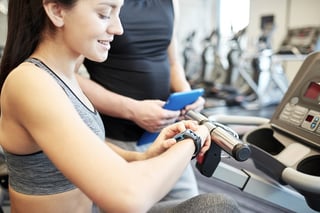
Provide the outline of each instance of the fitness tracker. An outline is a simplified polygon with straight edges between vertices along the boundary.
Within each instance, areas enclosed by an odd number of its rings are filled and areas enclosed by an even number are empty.
[[[201,149],[201,143],[202,141],[200,137],[195,133],[192,130],[188,129],[174,136],[174,139],[178,142],[189,138],[193,140],[195,145],[195,151],[192,157],[193,160],[199,153]]]

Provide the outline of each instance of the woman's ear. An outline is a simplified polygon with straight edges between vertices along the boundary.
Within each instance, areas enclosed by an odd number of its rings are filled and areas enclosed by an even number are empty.
[[[64,25],[63,14],[63,10],[60,4],[54,1],[44,1],[43,4],[43,6],[46,12],[48,17],[51,21],[56,27],[61,27]]]

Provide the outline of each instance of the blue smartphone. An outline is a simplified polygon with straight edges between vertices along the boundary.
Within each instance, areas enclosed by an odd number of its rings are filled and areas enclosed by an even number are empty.
[[[199,89],[194,89],[190,91],[172,93],[167,100],[164,106],[163,107],[164,109],[173,110],[180,110],[184,108],[186,106],[196,101],[199,97],[203,95],[205,89],[201,88],[197,88]],[[155,140],[159,133],[151,133],[146,131],[141,137],[138,141],[137,145],[139,146],[153,142]]]

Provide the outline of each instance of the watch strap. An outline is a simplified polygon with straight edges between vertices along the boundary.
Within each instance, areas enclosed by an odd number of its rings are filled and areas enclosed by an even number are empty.
[[[201,147],[201,143],[202,141],[200,136],[199,136],[194,132],[190,129],[188,129],[174,136],[175,140],[178,142],[189,138],[193,140],[195,147],[195,151],[192,157],[193,160],[197,155],[198,155],[200,151],[202,146]]]

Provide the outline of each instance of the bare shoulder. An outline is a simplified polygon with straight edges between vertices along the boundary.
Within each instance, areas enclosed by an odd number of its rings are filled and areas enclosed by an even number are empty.
[[[68,100],[64,96],[66,95],[61,88],[51,76],[46,72],[30,63],[23,63],[11,72],[7,78],[3,87],[1,94],[1,111],[21,121],[21,116],[26,123],[27,118],[32,119],[40,113],[50,113],[47,111],[55,105],[51,104],[55,101],[56,103],[61,100]]]
[[[23,89],[22,91],[28,90],[28,88],[32,88],[33,84],[35,86],[50,83],[48,82],[53,82],[49,75],[45,72],[36,66],[30,63],[22,63],[11,72],[8,76],[5,82],[4,86],[4,90],[7,92],[11,91],[11,89],[14,91],[20,91],[16,89],[20,88]]]
[[[34,96],[38,94],[45,93],[51,88],[49,87],[56,85],[54,79],[50,77],[50,75],[34,65],[30,63],[23,63],[15,68],[8,76],[3,87],[2,94],[4,100],[10,99],[11,101],[16,100],[20,100],[24,97],[30,97]]]

